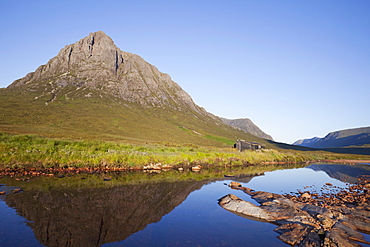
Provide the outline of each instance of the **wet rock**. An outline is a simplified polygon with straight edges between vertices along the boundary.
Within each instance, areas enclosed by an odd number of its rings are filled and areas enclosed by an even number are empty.
[[[234,181],[230,182],[229,187],[241,187],[243,186],[239,183],[237,182],[232,182]]]
[[[311,226],[304,225],[297,223],[288,223],[280,226],[274,230],[276,232],[280,234],[278,238],[288,244],[293,245],[299,244],[314,228]]]
[[[219,201],[219,205],[226,209],[230,211],[235,212],[254,217],[268,221],[273,221],[276,216],[253,204],[249,202],[243,200],[235,196],[235,195],[230,194],[220,199],[222,200]]]
[[[198,165],[196,166],[194,166],[190,169],[193,171],[200,171],[202,166]]]
[[[163,166],[162,164],[162,169],[167,170],[169,170],[173,168],[174,167],[168,164],[164,164]]]
[[[161,170],[162,168],[161,163],[157,163],[157,164],[150,163],[149,165],[143,167],[144,170]]]
[[[61,178],[64,176],[71,177],[72,175],[84,173],[90,174],[99,173],[105,173],[111,171],[118,171],[135,170],[137,169],[140,170],[144,169],[140,167],[132,167],[128,168],[122,167],[80,167],[78,168],[65,166],[67,167],[59,168],[12,168],[0,169],[0,179],[4,176],[11,177],[15,177],[16,180],[27,181],[32,177],[44,176],[51,177],[56,177]],[[28,178],[22,178],[26,176]]]
[[[358,231],[370,232],[370,215],[369,204],[366,186],[369,182],[363,179],[359,179],[359,183],[339,192],[320,196],[316,194],[308,192],[300,192],[298,196],[286,195],[282,195],[261,191],[255,191],[249,188],[243,187],[240,183],[232,182],[228,185],[233,189],[242,190],[261,205],[258,206],[243,200],[234,195],[230,194],[223,197],[219,200],[219,205],[229,211],[266,221],[279,225],[275,230],[279,235],[279,239],[291,245],[308,246],[345,246],[343,247],[362,246],[358,243],[364,243],[369,244]]]
[[[366,242],[361,234],[357,232],[352,228],[345,225],[339,222],[337,222],[331,230],[326,233],[325,243],[330,243],[329,247],[330,246],[339,246],[348,247],[363,246],[353,241],[362,242]]]
[[[231,175],[225,174],[224,177],[235,177],[235,175]]]
[[[306,192],[307,193],[304,193],[300,196],[303,198],[311,199],[311,195],[310,194]]]
[[[313,231],[310,232],[299,244],[300,247],[308,247],[317,246],[321,246],[322,241],[324,238],[324,233],[322,232],[317,232],[313,230]]]
[[[351,223],[356,229],[361,231],[370,232],[370,219],[367,217],[362,216],[353,214],[349,214],[351,215],[347,215],[347,221]]]
[[[11,193],[15,194],[23,191],[22,190],[21,188],[17,188],[11,191],[13,192]]]

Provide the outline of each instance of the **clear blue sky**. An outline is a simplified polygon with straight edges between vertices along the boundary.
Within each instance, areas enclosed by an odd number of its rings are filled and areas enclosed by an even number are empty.
[[[0,5],[0,87],[6,87],[15,80],[24,76],[56,55],[66,45],[74,43],[92,32],[101,30],[111,37],[121,50],[137,54],[168,75],[190,94],[196,103],[215,115],[228,118],[249,118],[264,131],[272,136],[277,141],[291,143],[298,139],[317,136],[321,137],[332,131],[350,128],[370,126],[370,0],[279,0],[233,0],[225,1],[211,0],[162,1],[148,0],[122,1],[36,0],[1,0]]]

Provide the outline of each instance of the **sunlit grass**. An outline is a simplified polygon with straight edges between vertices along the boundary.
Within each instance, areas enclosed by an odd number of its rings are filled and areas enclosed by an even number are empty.
[[[142,145],[118,142],[60,140],[40,137],[29,135],[13,135],[0,133],[0,163],[6,167],[106,167],[141,167],[146,165],[159,163],[174,166],[185,165],[200,165],[204,164],[217,165],[232,165],[259,164],[275,162],[281,162],[292,163],[313,161],[328,158],[336,158],[336,156],[323,153],[287,152],[283,153],[276,150],[249,151],[239,152],[231,148],[218,148],[202,147],[190,144],[179,145],[172,143],[150,143]]]

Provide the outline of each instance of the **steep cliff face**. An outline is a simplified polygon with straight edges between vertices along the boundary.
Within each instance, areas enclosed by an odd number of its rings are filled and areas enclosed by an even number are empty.
[[[226,124],[244,131],[256,136],[262,138],[269,140],[273,140],[273,138],[269,135],[264,132],[249,119],[248,118],[238,119],[229,119],[221,118],[222,121]]]
[[[138,103],[143,106],[170,107],[179,110],[189,108],[197,112],[204,114],[206,113],[203,109],[196,105],[191,98],[179,85],[172,81],[169,75],[160,72],[157,68],[143,60],[140,56],[122,51],[115,45],[112,39],[103,32],[99,31],[91,34],[77,42],[66,46],[59,52],[57,56],[49,60],[47,64],[40,66],[37,70],[14,82],[7,88],[14,88],[28,84],[37,87],[41,84],[53,84],[52,90],[57,93],[60,88],[71,85],[77,88],[88,88],[102,92],[124,100],[128,102]]]

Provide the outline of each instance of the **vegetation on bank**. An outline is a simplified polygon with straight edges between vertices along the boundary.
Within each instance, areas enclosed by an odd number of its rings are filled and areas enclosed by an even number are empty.
[[[327,153],[319,152],[302,152],[290,150],[292,152],[280,152],[276,150],[252,151],[239,152],[231,148],[216,148],[202,147],[190,144],[179,145],[172,143],[150,143],[143,145],[137,145],[119,142],[89,141],[83,141],[65,140],[45,138],[29,135],[15,135],[0,133],[0,163],[4,168],[11,167],[106,167],[142,167],[149,164],[155,164],[159,163],[174,166],[180,165],[184,166],[191,165],[207,164],[214,165],[231,165],[258,164],[274,162],[283,162],[292,163],[307,162],[325,159],[350,158]]]
[[[183,181],[214,181],[234,179],[240,177],[245,178],[257,176],[267,172],[284,169],[301,168],[308,164],[278,164],[270,165],[222,167],[216,166],[205,168],[198,172],[194,172],[190,169],[185,169],[181,171],[173,169],[164,172],[160,171],[144,172],[135,170],[118,172],[86,173],[82,172],[78,174],[58,172],[53,176],[35,176],[25,175],[20,172],[10,177],[5,175],[3,176],[0,170],[0,183],[6,184],[7,186],[20,187],[24,190],[50,190],[56,188],[60,189],[73,188],[107,188],[116,186],[149,183],[176,182]],[[225,174],[234,176],[231,177],[225,177]]]

